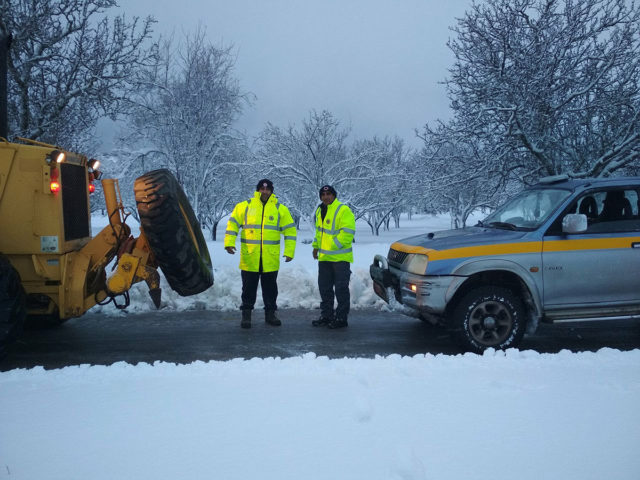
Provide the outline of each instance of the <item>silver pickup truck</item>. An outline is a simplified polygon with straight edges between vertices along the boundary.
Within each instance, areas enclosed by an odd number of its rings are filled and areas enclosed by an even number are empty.
[[[632,318],[640,318],[640,177],[571,180],[562,175],[544,179],[512,198],[475,226],[456,230],[438,231],[403,239],[392,244],[387,256],[376,255],[370,269],[375,292],[387,302],[395,300],[411,309],[424,320],[446,326],[463,347],[479,353],[488,348],[505,349],[517,346],[525,333],[533,333],[540,322],[553,322]]]

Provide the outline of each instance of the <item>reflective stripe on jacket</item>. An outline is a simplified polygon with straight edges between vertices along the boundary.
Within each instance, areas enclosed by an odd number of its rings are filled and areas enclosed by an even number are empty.
[[[347,205],[340,202],[336,199],[331,204],[327,206],[327,212],[323,221],[321,214],[321,209],[319,206],[316,211],[316,228],[314,241],[312,247],[318,249],[318,261],[347,261],[353,263],[352,243],[355,233],[355,219],[353,213]]]
[[[235,247],[238,234],[240,233],[240,269],[245,271],[258,272],[262,257],[262,272],[279,271],[281,234],[284,236],[284,255],[293,258],[296,246],[297,232],[293,219],[286,205],[279,204],[276,196],[272,194],[264,205],[260,199],[260,192],[256,192],[252,199],[238,203],[230,216],[225,234],[224,247]]]

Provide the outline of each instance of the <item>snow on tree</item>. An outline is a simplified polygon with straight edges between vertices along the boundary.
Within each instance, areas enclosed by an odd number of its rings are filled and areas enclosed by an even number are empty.
[[[200,28],[194,34],[185,36],[184,41],[176,46],[173,38],[164,41],[159,51],[159,64],[145,71],[144,86],[140,91],[130,119],[131,130],[127,138],[140,146],[137,160],[153,167],[165,167],[173,172],[185,191],[202,226],[211,228],[212,238],[216,237],[216,227],[221,218],[233,208],[233,203],[242,193],[242,170],[250,158],[245,139],[232,127],[250,96],[242,92],[234,75],[235,58],[231,47],[215,46],[208,42],[204,29]],[[132,170],[140,170],[139,166],[131,165]]]
[[[424,142],[424,147],[413,156],[414,165],[426,174],[420,177],[420,190],[429,194],[425,200],[434,211],[448,211],[451,217],[451,228],[464,228],[470,214],[479,209],[495,208],[504,198],[505,194],[513,183],[509,168],[514,168],[510,151],[502,152],[494,149],[497,142],[485,142],[486,138],[467,137],[465,129],[460,127],[454,120],[447,123],[441,123],[433,130],[428,125],[420,136]]]
[[[348,192],[342,188],[355,166],[348,154],[347,138],[350,133],[349,129],[341,128],[340,123],[330,112],[325,111],[319,112],[311,111],[308,119],[304,120],[300,129],[293,126],[283,129],[268,122],[258,138],[257,145],[257,159],[263,171],[277,181],[278,197],[289,207],[294,218],[299,222],[302,217],[311,220],[319,202],[318,193],[321,186],[329,183],[338,191],[340,200],[345,203]]]
[[[410,164],[409,152],[401,139],[382,139],[375,138],[354,142],[351,157],[357,166],[354,176],[347,184],[351,193],[350,204],[357,218],[363,218],[370,227],[373,235],[379,235],[380,228],[384,225],[388,226],[389,219],[396,213],[396,227],[399,222],[399,212],[408,210],[414,197],[410,195],[409,185],[416,176],[413,165]]]
[[[502,151],[510,150],[515,163],[524,165],[520,174],[525,182],[541,176],[568,173],[575,177],[600,176],[637,169],[640,153],[640,7],[624,0],[488,0],[475,3],[453,29],[456,35],[448,44],[457,59],[446,82],[455,118],[465,120],[467,136],[501,143],[493,148]]]
[[[278,196],[290,209],[295,219],[306,218],[312,221],[314,213],[319,203],[318,193],[321,186],[328,184],[337,189],[339,201],[349,205],[357,218],[364,218],[370,223],[372,230],[377,234],[382,222],[391,214],[393,209],[403,204],[406,199],[401,188],[400,179],[405,178],[407,170],[401,163],[406,160],[406,150],[401,140],[377,139],[356,142],[350,146],[347,140],[351,130],[340,127],[340,122],[328,111],[311,111],[308,118],[303,121],[300,130],[293,126],[284,129],[268,123],[258,139],[257,159],[262,170],[277,179]]]
[[[107,10],[117,5],[115,0],[0,0],[0,33],[13,35],[8,61],[8,100],[9,130],[15,135],[80,149],[95,143],[91,136],[98,119],[106,115],[114,118],[125,110],[126,100],[137,68],[153,61],[153,46],[145,46],[151,34],[153,20],[149,17],[144,20],[135,17],[129,22],[121,15],[110,20],[104,15]]]

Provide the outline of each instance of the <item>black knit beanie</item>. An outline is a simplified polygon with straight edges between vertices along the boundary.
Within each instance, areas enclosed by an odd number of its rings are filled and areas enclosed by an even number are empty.
[[[262,179],[258,182],[256,187],[256,191],[259,191],[261,187],[265,187],[266,186],[272,193],[274,190],[273,184],[271,180],[264,178],[266,179]]]
[[[325,192],[330,192],[336,197],[337,197],[337,193],[335,189],[331,186],[329,185],[325,185],[320,188],[319,192],[320,200],[322,197],[322,193]]]

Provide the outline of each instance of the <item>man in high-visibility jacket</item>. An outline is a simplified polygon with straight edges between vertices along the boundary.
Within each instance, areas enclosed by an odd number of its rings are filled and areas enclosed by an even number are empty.
[[[313,258],[318,260],[318,284],[321,297],[321,318],[312,322],[312,326],[326,326],[331,329],[348,327],[347,319],[350,307],[350,301],[349,282],[351,273],[350,266],[353,261],[352,243],[355,233],[355,218],[350,208],[336,199],[337,193],[331,185],[326,185],[320,188],[320,198],[322,202],[316,210],[315,233],[313,244]],[[337,307],[334,312],[334,296],[337,301]]]
[[[295,223],[287,207],[279,202],[273,192],[273,183],[267,179],[263,179],[258,182],[253,198],[239,203],[235,207],[229,219],[225,234],[224,247],[229,254],[235,254],[236,239],[241,229],[241,246],[240,265],[242,281],[242,304],[240,308],[242,312],[241,328],[251,328],[251,313],[254,307],[259,281],[261,286],[265,312],[265,323],[275,326],[281,326],[281,320],[276,316],[278,291],[277,284],[277,276],[280,264],[281,235],[284,236],[284,256],[286,263],[294,258],[297,236]]]

